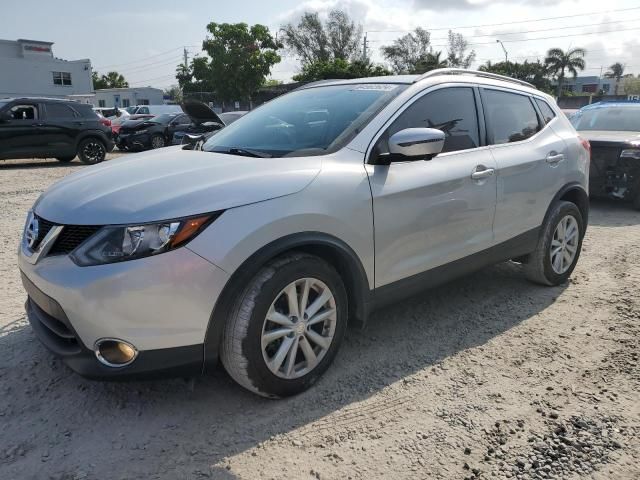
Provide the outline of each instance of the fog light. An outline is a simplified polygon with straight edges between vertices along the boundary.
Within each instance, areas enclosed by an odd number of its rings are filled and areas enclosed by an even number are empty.
[[[138,352],[134,346],[121,340],[113,339],[100,339],[96,344],[95,353],[98,360],[105,365],[111,367],[122,367],[131,364],[137,356]]]

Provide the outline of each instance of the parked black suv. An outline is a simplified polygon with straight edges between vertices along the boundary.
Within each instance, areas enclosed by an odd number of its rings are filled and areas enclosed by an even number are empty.
[[[0,159],[29,158],[56,158],[62,162],[71,162],[77,155],[85,164],[94,164],[103,161],[106,155],[114,147],[111,130],[93,110],[91,105],[60,99],[31,98],[0,99]]]

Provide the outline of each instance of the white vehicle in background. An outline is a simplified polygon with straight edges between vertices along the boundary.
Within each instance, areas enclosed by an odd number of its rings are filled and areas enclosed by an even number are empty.
[[[129,112],[125,109],[119,108],[94,107],[93,110],[97,113],[106,118],[112,121],[123,118],[125,119],[130,116]]]
[[[126,107],[126,111],[131,115],[146,114],[150,114],[155,116],[163,114],[178,113],[184,113],[180,105],[139,105],[137,106]]]

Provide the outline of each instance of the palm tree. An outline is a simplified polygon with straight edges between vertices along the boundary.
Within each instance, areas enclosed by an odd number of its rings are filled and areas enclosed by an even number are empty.
[[[441,59],[442,51],[437,52],[429,52],[417,62],[412,71],[412,73],[418,74],[427,72],[435,69],[444,68],[448,67],[448,63],[447,59]]]
[[[623,78],[625,69],[624,65],[619,62],[616,62],[609,67],[609,71],[605,73],[604,77],[609,78],[617,80],[616,81],[614,89],[614,95],[618,94],[619,81]]]
[[[556,75],[558,81],[557,96],[560,97],[562,93],[562,88],[565,78],[565,72],[568,71],[575,79],[579,70],[584,70],[586,65],[584,58],[586,54],[586,49],[578,48],[571,49],[566,52],[559,48],[553,48],[548,51],[544,62],[548,66],[550,73]]]

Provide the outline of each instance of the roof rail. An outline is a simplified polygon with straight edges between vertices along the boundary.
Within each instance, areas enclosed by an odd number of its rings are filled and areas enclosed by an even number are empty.
[[[413,81],[415,83],[426,78],[442,75],[470,75],[515,83],[532,88],[536,88],[532,83],[506,76],[489,72],[480,71],[457,68],[442,68],[438,69],[432,70],[421,75]]]

